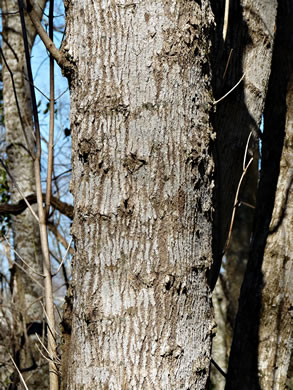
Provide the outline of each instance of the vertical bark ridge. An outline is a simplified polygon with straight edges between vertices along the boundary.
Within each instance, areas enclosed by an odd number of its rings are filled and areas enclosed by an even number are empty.
[[[207,379],[213,323],[210,298],[205,274],[212,261],[211,249],[213,185],[212,181],[213,163],[210,153],[212,130],[209,120],[209,110],[212,102],[208,57],[210,43],[208,33],[213,25],[213,17],[207,1],[200,6],[195,2],[181,2],[149,1],[133,4],[122,2],[99,1],[95,2],[80,1],[67,7],[67,38],[64,47],[74,59],[78,70],[71,87],[73,162],[73,177],[72,186],[75,202],[75,213],[72,231],[76,246],[73,277],[73,314],[68,389],[80,388],[89,389],[95,387],[118,389],[158,389],[162,388],[203,389]]]

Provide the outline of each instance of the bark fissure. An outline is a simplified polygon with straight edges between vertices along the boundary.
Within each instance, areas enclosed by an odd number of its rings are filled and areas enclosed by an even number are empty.
[[[71,86],[73,158],[73,179],[72,186],[75,202],[73,232],[76,248],[74,259],[72,332],[69,346],[71,356],[67,375],[72,379],[65,384],[67,389],[82,386],[86,389],[94,387],[122,389],[157,389],[161,388],[204,389],[208,374],[211,336],[213,325],[210,296],[205,274],[211,263],[211,232],[213,184],[213,163],[210,153],[212,130],[209,120],[209,109],[213,103],[208,72],[208,54],[210,43],[204,36],[213,26],[213,17],[207,1],[200,7],[196,2],[145,2],[126,7],[121,3],[81,1],[68,7],[66,46],[76,63],[77,76]],[[83,36],[82,42],[77,43],[75,36]]]

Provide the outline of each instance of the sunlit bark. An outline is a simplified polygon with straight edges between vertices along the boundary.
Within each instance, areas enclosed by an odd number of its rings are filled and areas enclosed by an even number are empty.
[[[212,102],[211,77],[209,65],[210,31],[213,26],[213,16],[208,2],[156,1],[149,1],[127,4],[123,1],[69,2],[67,12],[67,39],[63,47],[77,67],[71,81],[71,121],[73,152],[73,174],[72,189],[75,201],[73,232],[76,249],[74,259],[72,332],[66,356],[68,371],[64,380],[66,389],[84,388],[141,389],[205,389],[209,368],[213,321],[209,291],[205,274],[212,261],[212,233],[213,163],[209,146],[214,135],[208,118]]]

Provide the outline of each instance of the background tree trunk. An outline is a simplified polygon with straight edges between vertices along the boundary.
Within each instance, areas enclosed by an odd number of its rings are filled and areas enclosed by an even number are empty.
[[[292,69],[288,85],[286,101],[287,106],[286,123],[286,131],[280,165],[280,170],[275,199],[275,203],[265,248],[262,268],[263,278],[263,287],[261,299],[261,309],[259,323],[259,332],[258,363],[260,378],[260,385],[262,389],[273,389],[279,390],[286,388],[287,375],[292,349],[292,329],[293,291],[293,236],[292,232],[293,220],[293,194],[292,190],[293,174],[293,156],[292,152],[293,140],[293,74]],[[290,49],[293,50],[293,44]],[[291,65],[293,60],[292,56]]]
[[[64,49],[76,65],[76,72],[71,79],[71,119],[73,154],[73,172],[72,189],[75,201],[74,221],[72,231],[76,246],[73,275],[73,305],[72,328],[68,357],[68,371],[64,387],[68,389],[84,388],[143,389],[204,389],[208,377],[213,321],[209,291],[205,274],[212,261],[213,163],[210,146],[213,135],[209,119],[212,101],[210,68],[208,59],[213,16],[208,2],[156,1],[149,1],[127,4],[123,1],[110,2],[98,1],[94,4],[83,1],[67,2],[67,37]]]
[[[250,132],[252,132],[247,155],[246,164],[252,156],[257,162],[258,158],[259,129],[267,90],[271,67],[272,51],[274,40],[274,30],[276,17],[277,1],[245,0],[230,2],[228,28],[225,42],[222,37],[224,14],[224,1],[213,0],[212,3],[217,25],[215,33],[212,55],[213,71],[213,87],[216,100],[232,89],[244,74],[244,79],[234,91],[217,104],[213,120],[213,124],[217,134],[215,149],[217,200],[214,230],[214,244],[215,260],[210,277],[211,286],[215,285],[220,268],[223,252],[229,231],[235,196],[243,168],[243,163],[245,148]],[[254,173],[248,172],[249,177],[253,177]]]
[[[226,389],[284,389],[286,381],[292,346],[292,228],[292,102],[293,39],[293,10],[291,1],[279,2],[277,22],[277,29],[270,81],[266,102],[264,117],[264,130],[262,148],[262,161],[253,238],[249,260],[241,293],[235,331],[230,358]]]
[[[44,279],[31,271],[20,259],[21,258],[37,272],[42,273],[42,256],[38,224],[32,215],[29,209],[19,215],[12,217],[12,224],[14,248],[17,253],[14,259],[26,270],[26,274],[14,265],[12,272],[11,279],[13,306],[13,312],[15,322],[14,327],[16,334],[12,337],[15,341],[14,352],[10,351],[21,371],[25,370],[23,374],[29,389],[47,389],[47,363],[40,355],[35,346],[35,332],[42,334],[43,312],[41,305],[41,300],[43,293],[43,289],[32,280],[31,276],[42,284]],[[4,102],[7,163],[10,172],[21,190],[25,196],[35,193],[35,180],[32,158],[27,149],[33,150],[34,146],[32,119],[32,112],[30,98],[29,87],[26,77],[24,50],[21,26],[17,2],[10,0],[3,0],[1,4],[3,31],[3,54],[10,70],[8,70],[3,59],[3,98]],[[13,182],[10,181],[10,189],[11,201],[15,203],[22,198]],[[27,18],[26,23],[30,46],[33,44],[36,32],[30,21]],[[46,1],[38,1],[38,12],[41,18]],[[19,380],[19,375],[15,372],[11,379],[15,385]],[[16,93],[23,124],[22,125],[17,108],[15,96]],[[12,72],[15,86],[15,93],[14,91],[10,72]],[[8,345],[4,345],[5,351]],[[24,135],[25,130],[27,142]]]
[[[249,254],[249,250],[253,226],[254,208],[256,201],[256,197],[258,174],[258,166],[259,162],[256,158],[245,177],[242,184],[239,196],[240,204],[236,210],[231,239],[229,245],[226,249],[222,266],[222,270],[213,293],[213,304],[215,312],[215,318],[217,325],[216,335],[213,340],[212,357],[225,373],[227,372],[230,350],[233,337],[233,333],[234,325],[238,308],[238,301]],[[211,367],[211,379],[212,389],[220,390],[224,389],[226,380],[222,373],[213,365]]]
[[[214,96],[218,99],[233,88],[244,74],[244,79],[233,92],[217,104],[215,113],[213,117],[213,124],[217,134],[215,149],[217,201],[214,228],[214,251],[215,257],[213,267],[210,273],[210,285],[214,287],[220,270],[223,254],[225,255],[222,271],[221,285],[216,287],[213,298],[218,326],[216,336],[213,342],[213,358],[225,371],[228,365],[227,361],[233,334],[233,327],[238,307],[238,297],[246,265],[252,229],[253,210],[244,205],[237,206],[231,239],[227,248],[226,246],[228,233],[231,226],[231,218],[235,196],[243,170],[243,163],[246,145],[250,132],[252,132],[245,164],[253,157],[254,159],[247,172],[241,185],[238,200],[254,205],[257,187],[259,127],[261,121],[271,68],[272,50],[274,41],[277,1],[259,1],[243,0],[230,2],[228,23],[226,40],[223,39],[225,1],[211,1],[217,24],[212,52]],[[216,389],[224,388],[225,381],[219,372],[213,366],[211,380]]]

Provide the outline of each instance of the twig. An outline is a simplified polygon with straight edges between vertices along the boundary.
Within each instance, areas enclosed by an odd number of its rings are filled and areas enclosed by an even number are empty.
[[[219,99],[213,102],[214,105],[218,104],[221,101],[227,97],[241,82],[244,78],[245,76],[245,72],[235,86],[231,89],[223,96]]]
[[[54,88],[54,58],[50,52],[50,77],[49,75],[50,83],[50,108],[49,131],[48,159],[47,174],[46,196],[45,207],[45,215],[47,220],[49,215],[50,207],[52,192],[52,176],[53,170],[54,148],[54,105],[55,101]],[[53,43],[53,25],[54,5],[54,1],[50,0],[49,11],[49,37]]]
[[[71,68],[71,65],[64,55],[58,50],[52,41],[47,34],[42,25],[37,14],[33,8],[32,5],[29,0],[27,2],[27,11],[33,24],[35,27],[37,32],[44,44],[47,49],[62,69]]]
[[[10,354],[9,355],[9,356],[18,373],[20,377],[21,381],[22,382],[25,389],[26,390],[28,390],[28,388],[21,373],[16,364],[14,360]]]
[[[231,48],[228,58],[225,69],[223,75],[223,79],[225,79],[226,74],[230,63],[233,51],[233,48]]]
[[[35,335],[37,338],[39,342],[48,355],[50,360],[54,360],[53,356],[51,356],[51,355],[46,347],[39,337],[37,333],[35,333]],[[43,357],[45,357],[44,354]]]
[[[35,89],[44,97],[49,101],[50,101],[50,99],[45,93],[41,91],[41,89],[36,86],[37,85],[32,84]],[[29,82],[31,85],[31,83],[28,78],[24,75],[25,80]]]
[[[55,336],[57,333],[55,326],[54,325],[53,329],[50,323],[50,320],[47,313],[45,308],[42,302],[40,302],[44,312],[45,316],[47,320],[47,324],[50,331],[50,332],[54,338],[55,340]]]
[[[69,87],[67,87],[55,100],[55,102],[61,98],[69,89]]]
[[[4,240],[5,239],[7,243],[10,248],[24,264],[34,273],[39,276],[44,277],[44,275],[34,270],[29,264],[24,261],[24,260],[20,255],[11,245],[8,240],[6,236],[4,236]]]
[[[63,235],[61,234],[56,225],[50,222],[49,222],[48,226],[49,230],[53,233],[59,242],[61,242],[61,243],[66,250],[69,246],[69,253],[72,254],[73,254],[73,250],[72,249]]]
[[[41,149],[40,130],[36,100],[35,91],[33,85],[33,79],[30,60],[30,54],[24,15],[24,7],[23,0],[18,0],[24,45],[27,70],[30,86],[31,97],[33,112],[36,143],[36,152],[34,162],[35,179],[39,220],[39,225],[43,259],[43,266],[45,293],[45,297],[46,309],[45,314],[47,318],[49,330],[47,340],[48,338],[48,350],[52,356],[56,355],[57,346],[55,338],[52,329],[55,330],[54,306],[50,259],[49,250],[46,213],[43,207],[41,177]],[[54,361],[49,363],[49,374],[50,390],[59,390],[59,379],[57,374],[57,370]],[[35,23],[41,26],[41,23],[37,14],[33,10],[29,1],[27,1],[29,13],[33,12],[34,24],[38,32],[39,32]]]
[[[243,159],[243,171],[239,181],[235,197],[234,202],[233,210],[230,224],[228,236],[225,245],[223,253],[225,253],[228,247],[230,242],[235,215],[237,206],[239,205],[239,202],[238,197],[242,181],[249,167],[253,160],[252,156],[247,165],[245,165],[247,154],[249,144],[252,133],[253,132],[250,132],[247,140]]]
[[[211,362],[215,367],[221,374],[223,376],[224,376],[226,379],[227,375],[215,361],[214,359],[211,359]]]
[[[55,274],[52,275],[53,277],[57,275],[61,268],[66,258],[70,248],[73,238],[71,237],[70,241],[67,248],[66,252],[57,270],[55,273]]]
[[[238,203],[238,197],[241,184],[246,173],[249,167],[253,160],[253,156],[249,161],[246,167],[241,176],[237,189],[235,197],[234,205],[232,215],[231,222],[229,230],[229,232],[227,240],[225,247],[224,252],[226,252],[230,242],[234,221],[236,210]]]
[[[64,284],[66,288],[66,291],[69,287],[69,280],[67,274],[66,268],[64,263],[63,262],[62,269],[64,280]],[[59,257],[56,256],[51,250],[50,252],[51,256],[60,264],[62,260],[62,255],[60,255],[60,246],[58,240],[55,238],[56,243],[58,247]],[[54,290],[54,295],[56,291],[57,292],[59,288]],[[69,266],[70,268],[70,264],[69,262]],[[57,312],[58,310],[56,306]],[[64,285],[60,286],[63,287],[63,286]]]
[[[21,213],[27,208],[27,204],[24,199],[20,199],[17,203],[13,204],[0,204],[0,215],[3,214],[8,214],[17,215]],[[69,204],[62,201],[56,197],[52,195],[51,204],[51,205],[61,213],[71,219],[73,219],[73,206]],[[36,194],[31,194],[26,197],[26,201],[31,205],[37,202],[37,199]],[[45,199],[45,194],[42,194],[42,197],[44,201]]]
[[[251,204],[244,201],[239,200],[241,201],[239,201],[239,206],[242,204],[250,208],[254,209],[257,208],[253,205],[251,205]]]
[[[48,357],[45,356],[37,344],[35,344],[39,352],[44,359],[50,363],[54,361],[52,358]]]
[[[15,15],[19,14],[19,11],[13,11],[15,12],[10,11],[12,12],[6,11],[8,12],[2,12],[1,11],[0,16],[4,16]]]
[[[249,144],[251,136],[252,136],[252,131],[251,131],[248,137],[246,144],[246,145],[243,161],[243,171],[245,170],[245,166],[247,154]]]
[[[40,288],[44,289],[44,286],[36,279],[23,267],[17,262],[15,261],[14,260],[13,265],[15,265],[28,275]]]
[[[225,10],[224,17],[223,34],[223,40],[225,43],[226,39],[228,27],[229,13],[229,0],[226,0],[225,3]]]

